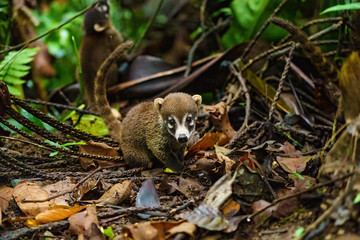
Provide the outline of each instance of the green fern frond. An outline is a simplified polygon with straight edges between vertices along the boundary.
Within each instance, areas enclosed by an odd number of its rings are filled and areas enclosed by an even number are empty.
[[[33,59],[33,58],[39,49],[39,46],[34,48],[27,48],[23,50],[17,51],[12,51],[7,54],[4,59],[0,63],[0,79],[5,82],[6,82],[9,88],[9,92],[17,96],[21,95],[21,91],[19,91],[19,87],[26,82],[20,79],[28,74],[31,67],[28,65]]]

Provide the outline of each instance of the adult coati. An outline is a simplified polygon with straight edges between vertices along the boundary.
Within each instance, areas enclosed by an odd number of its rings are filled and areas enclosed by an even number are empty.
[[[202,99],[200,95],[195,95],[191,96],[185,93],[171,93],[164,98],[158,98],[151,102],[144,102],[137,105],[131,109],[121,123],[114,115],[107,100],[105,81],[106,68],[114,61],[121,58],[132,45],[132,42],[128,41],[119,46],[106,60],[101,66],[95,79],[95,100],[96,108],[108,127],[111,135],[119,142],[127,164],[132,167],[151,167],[154,161],[158,160],[163,164],[175,171],[181,171],[183,167],[183,160],[186,143],[195,129],[195,122]]]
[[[83,27],[85,31],[85,35],[82,39],[80,47],[80,58],[84,83],[84,95],[87,105],[94,110],[96,106],[94,96],[94,83],[97,71],[106,58],[123,42],[123,38],[119,32],[113,27],[110,19],[109,18],[109,13],[110,7],[107,0],[100,0],[95,6],[85,13]],[[108,87],[116,84],[118,77],[118,68],[121,62],[113,62],[106,74],[106,86]]]

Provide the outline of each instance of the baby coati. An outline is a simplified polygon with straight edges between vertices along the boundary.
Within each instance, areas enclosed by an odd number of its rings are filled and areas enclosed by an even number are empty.
[[[109,12],[110,8],[107,0],[100,0],[94,7],[87,11],[84,17],[84,21],[83,26],[85,30],[85,35],[82,39],[80,50],[80,57],[84,83],[84,94],[85,100],[88,106],[95,110],[94,87],[95,76],[100,66],[103,62],[123,41],[121,34],[113,27],[109,18]],[[122,62],[114,62],[111,66],[106,75],[106,86],[108,87],[113,85],[117,82],[118,74],[118,67]]]
[[[195,129],[195,121],[198,114],[198,110],[202,100],[200,95],[191,96],[185,93],[172,93],[163,98],[158,98],[151,102],[144,102],[139,104],[130,110],[122,123],[122,130],[120,134],[120,143],[126,163],[133,167],[150,167],[153,161],[157,159],[171,169],[177,171],[181,171],[183,167],[183,160],[186,143]]]
[[[195,128],[195,122],[202,99],[200,95],[191,96],[185,93],[172,93],[164,98],[157,98],[152,102],[143,102],[132,108],[124,119],[122,123],[115,117],[107,100],[106,91],[106,87],[103,83],[106,79],[104,75],[108,66],[114,61],[122,56],[132,45],[132,41],[127,41],[119,46],[105,61],[101,66],[95,79],[95,87],[94,91],[95,95],[96,107],[100,115],[104,120],[113,138],[119,142],[127,164],[132,167],[151,167],[154,161],[158,160],[163,164],[175,171],[181,171],[183,167],[183,160],[186,142],[188,141]]]

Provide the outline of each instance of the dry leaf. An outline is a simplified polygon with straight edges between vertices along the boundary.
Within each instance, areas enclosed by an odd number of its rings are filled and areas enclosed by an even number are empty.
[[[72,207],[62,206],[55,206],[51,209],[41,213],[36,216],[35,219],[38,223],[45,223],[57,221],[67,218],[71,216],[84,209],[85,207],[86,206],[82,206],[76,205]]]
[[[235,216],[240,210],[240,204],[231,199],[226,203],[225,203],[223,207],[222,206],[222,211],[225,217],[229,219],[231,217]]]
[[[13,195],[17,204],[23,213],[27,215],[34,216],[38,215],[38,214],[47,210],[51,207],[55,205],[55,201],[53,199],[45,202],[33,202],[23,203],[22,200],[43,200],[49,198],[49,194],[38,185],[38,184],[26,181],[22,181],[15,186],[14,190]]]
[[[229,138],[227,139],[231,139],[235,136],[236,132],[232,127],[229,120],[228,114],[226,108],[226,104],[227,103],[223,102],[218,103],[218,104],[210,106],[204,106],[203,109],[204,111],[208,111],[210,114],[211,119],[217,131],[222,132]]]
[[[14,189],[4,185],[1,185],[0,188],[0,211],[4,211],[3,212],[8,208],[9,202],[11,200],[13,193],[13,191]]]
[[[44,190],[48,192],[50,196],[53,196],[58,194],[61,193],[72,190],[75,186],[75,183],[69,178],[68,178],[65,180],[59,181],[53,184],[50,184],[43,187]],[[55,205],[61,205],[68,206],[68,202],[70,201],[70,193],[68,193],[55,198]]]
[[[186,155],[186,157],[191,156],[196,153],[200,151],[200,150],[204,150],[209,149],[214,147],[215,145],[216,144],[220,146],[226,144],[228,141],[226,135],[222,133],[210,133],[208,132],[196,143],[191,147],[189,149]]]
[[[183,222],[179,224],[179,225],[172,228],[167,231],[166,239],[168,239],[172,236],[179,233],[185,233],[192,237],[193,237],[194,233],[196,230],[196,225],[193,224],[188,222]]]
[[[295,156],[293,157],[283,157],[277,156],[277,160],[281,166],[284,170],[290,173],[300,173],[304,171],[306,167],[306,158],[302,156],[302,153],[298,150],[294,149],[296,148],[288,142],[286,141],[282,147],[280,148],[284,153]]]
[[[82,154],[83,153],[106,156],[113,157],[119,157],[119,153],[113,148],[104,143],[99,143],[91,140],[87,142],[87,145],[80,145],[79,150]],[[80,157],[80,161],[81,165],[85,170],[91,167],[96,167],[96,165],[93,159],[88,158]],[[110,163],[107,165],[109,165],[113,164],[111,162],[107,161],[102,161],[102,163],[106,166],[106,162]]]
[[[68,218],[70,226],[68,230],[73,233],[78,235],[78,239],[84,239],[84,236],[89,238],[93,240],[101,240],[105,239],[105,236],[100,231],[97,217],[96,212],[96,207],[94,206],[87,206],[86,211],[78,213]]]
[[[218,231],[226,229],[228,226],[228,221],[224,216],[219,210],[204,204],[201,204],[201,205],[192,211],[190,211],[184,212],[180,214],[180,217],[202,228],[213,231]]]
[[[134,186],[133,182],[130,180],[126,180],[113,186],[98,199],[99,202],[103,204],[108,204],[117,205],[121,203],[123,201],[129,198],[132,190]]]
[[[77,201],[81,200],[82,197],[88,192],[93,189],[97,185],[99,181],[93,178],[89,178],[78,188],[73,191],[72,197]]]
[[[128,226],[125,227],[130,231],[130,232],[134,240],[146,240],[161,239],[165,239],[158,236],[158,230],[149,222],[145,222],[143,223],[139,223]]]
[[[219,150],[218,152],[218,148],[220,147],[216,146],[215,145],[216,155],[218,159],[221,163],[224,162],[225,164],[225,173],[227,173],[231,172],[231,169],[232,167],[235,163],[235,161],[226,156],[225,156],[223,152]]]

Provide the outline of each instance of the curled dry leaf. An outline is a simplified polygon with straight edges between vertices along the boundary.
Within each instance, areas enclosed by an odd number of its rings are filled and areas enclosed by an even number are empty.
[[[83,153],[106,156],[113,157],[119,157],[119,153],[113,148],[104,143],[100,143],[89,140],[86,145],[81,145],[78,150],[82,153]],[[84,169],[87,169],[91,167],[96,167],[96,165],[93,159],[82,157],[80,157],[80,161],[81,165]],[[108,161],[102,161],[100,162],[104,165],[112,165],[112,163]],[[101,161],[96,161],[99,162]]]
[[[100,231],[97,217],[96,212],[96,207],[94,206],[88,206],[84,212],[77,213],[69,218],[69,224],[70,224],[69,228],[70,232],[71,232],[78,235],[78,239],[84,239],[84,236],[89,238],[93,240],[101,240],[105,239],[105,236]]]
[[[192,156],[193,155],[202,150],[213,148],[215,145],[216,144],[220,146],[225,145],[229,141],[224,133],[210,133],[208,132],[197,142],[191,147],[189,149],[187,153],[186,152],[186,157]]]
[[[208,191],[206,195],[203,203],[215,209],[219,209],[227,200],[231,195],[232,193],[232,185],[235,180],[237,173],[236,175],[236,171],[232,177],[231,177],[230,173],[227,174],[220,178]]]
[[[228,138],[228,139],[232,139],[235,136],[236,132],[232,127],[229,120],[228,113],[226,109],[226,104],[227,103],[223,102],[218,103],[218,104],[210,106],[204,106],[202,110],[210,112],[210,116],[216,130],[225,134]]]
[[[224,151],[225,149],[223,147],[218,147],[220,146],[215,145],[216,155],[218,159],[221,163],[224,162],[225,164],[225,172],[227,173],[231,172],[232,167],[235,163],[235,161],[226,156],[225,157]]]
[[[13,193],[13,188],[3,185],[1,185],[0,188],[0,211],[4,212],[8,207],[9,203],[10,199],[11,200]]]
[[[35,220],[39,223],[45,223],[57,221],[67,218],[71,216],[84,209],[85,207],[86,206],[82,206],[76,205],[72,207],[62,206],[54,206],[54,207],[50,209],[38,214],[35,218]]]
[[[76,201],[82,200],[81,199],[85,194],[91,190],[97,185],[99,181],[93,178],[90,178],[88,179],[76,189],[73,191],[72,196]]]
[[[45,202],[28,202],[24,203],[23,200],[43,200],[49,198],[49,194],[38,185],[38,184],[26,181],[22,181],[15,186],[14,190],[13,195],[17,204],[23,213],[27,215],[34,216],[38,215],[38,214],[47,210],[51,207],[55,205],[55,201],[53,199]]]
[[[57,194],[72,190],[75,186],[75,183],[69,178],[66,179],[66,180],[55,182],[57,183],[47,185],[43,187],[44,190],[48,192],[50,196],[59,195]],[[70,201],[70,193],[67,193],[55,198],[55,205],[61,205],[68,206],[68,202]]]
[[[134,185],[132,181],[130,180],[126,180],[122,182],[117,184],[113,186],[98,199],[99,202],[103,204],[108,204],[117,205],[119,204],[130,197],[131,191],[133,189]]]

